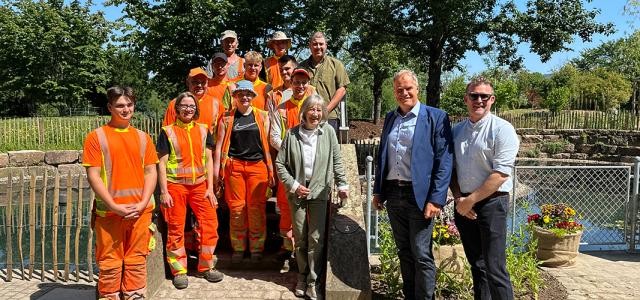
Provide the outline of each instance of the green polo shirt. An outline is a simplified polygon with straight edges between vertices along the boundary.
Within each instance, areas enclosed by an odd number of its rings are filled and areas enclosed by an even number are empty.
[[[316,88],[319,95],[323,97],[328,104],[331,100],[337,89],[347,86],[350,83],[348,75],[342,62],[335,58],[327,56],[321,62],[316,65],[313,64],[313,59],[311,56],[302,62],[300,66],[310,71],[312,77],[310,84]],[[339,106],[338,106],[328,115],[329,119],[337,119],[339,114]]]

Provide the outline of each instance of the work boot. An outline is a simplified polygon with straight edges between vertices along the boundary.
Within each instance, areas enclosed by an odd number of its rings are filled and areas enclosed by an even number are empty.
[[[188,278],[186,274],[179,274],[175,275],[172,281],[173,284],[175,288],[180,289],[184,289],[188,287]]]
[[[219,271],[215,269],[210,269],[210,270],[202,272],[199,273],[198,276],[203,278],[210,282],[219,282],[223,280],[224,276],[224,274]]]
[[[232,264],[237,264],[241,262],[244,256],[244,253],[240,251],[234,251],[232,255],[231,260]]]
[[[311,284],[307,286],[306,295],[309,299],[314,300],[318,299],[317,295],[316,290],[315,284]]]
[[[290,259],[285,259],[282,263],[281,270],[280,268],[280,273],[285,273],[289,272],[290,268]]]
[[[304,276],[300,275],[298,275],[298,280],[295,287],[294,292],[295,296],[298,297],[304,297],[305,295],[306,281]]]
[[[260,263],[258,262],[262,261],[263,256],[262,253],[251,253],[251,262],[254,263]]]

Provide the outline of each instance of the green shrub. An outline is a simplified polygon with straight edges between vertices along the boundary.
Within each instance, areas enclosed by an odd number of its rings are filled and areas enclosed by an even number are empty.
[[[381,255],[380,253],[381,271],[382,275],[381,278],[387,289],[386,294],[387,298],[394,299],[402,296],[402,287],[400,267],[400,262],[397,254],[397,250],[389,222],[380,222],[379,227],[379,240]]]
[[[530,228],[525,224],[520,224],[513,234],[508,235],[508,245],[506,250],[507,262],[507,269],[509,273],[514,292],[516,298],[521,298],[525,295],[529,295],[533,294],[533,299],[538,299],[538,295],[542,284],[542,280],[538,266],[539,262],[536,257],[537,247],[537,241],[533,239],[528,239],[527,236],[532,236]]]
[[[564,140],[557,140],[555,141],[550,141],[544,142],[540,145],[542,153],[543,152],[545,152],[554,155],[552,154],[557,154],[563,152],[565,148],[568,143],[568,141]]]

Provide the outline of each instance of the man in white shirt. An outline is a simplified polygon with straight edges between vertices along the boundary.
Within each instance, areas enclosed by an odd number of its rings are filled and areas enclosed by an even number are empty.
[[[468,85],[464,98],[469,117],[452,128],[455,159],[454,172],[451,182],[451,187],[455,200],[455,221],[460,233],[466,256],[471,266],[474,285],[474,299],[513,299],[513,291],[506,265],[506,219],[509,203],[509,192],[513,188],[512,174],[519,145],[519,141],[514,128],[510,123],[492,114],[490,110],[495,98],[492,83],[483,77],[473,79]]]

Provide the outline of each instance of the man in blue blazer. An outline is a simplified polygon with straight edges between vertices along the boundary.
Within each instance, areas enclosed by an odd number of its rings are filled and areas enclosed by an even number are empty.
[[[406,299],[434,299],[436,269],[432,253],[432,233],[434,224],[433,219],[438,215],[445,204],[452,171],[453,153],[451,130],[448,116],[444,111],[421,104],[418,99],[419,86],[416,74],[409,70],[401,70],[394,75],[394,94],[399,108],[386,114],[381,140],[374,186],[374,206],[380,210],[386,207],[398,252],[403,283],[403,292]]]

